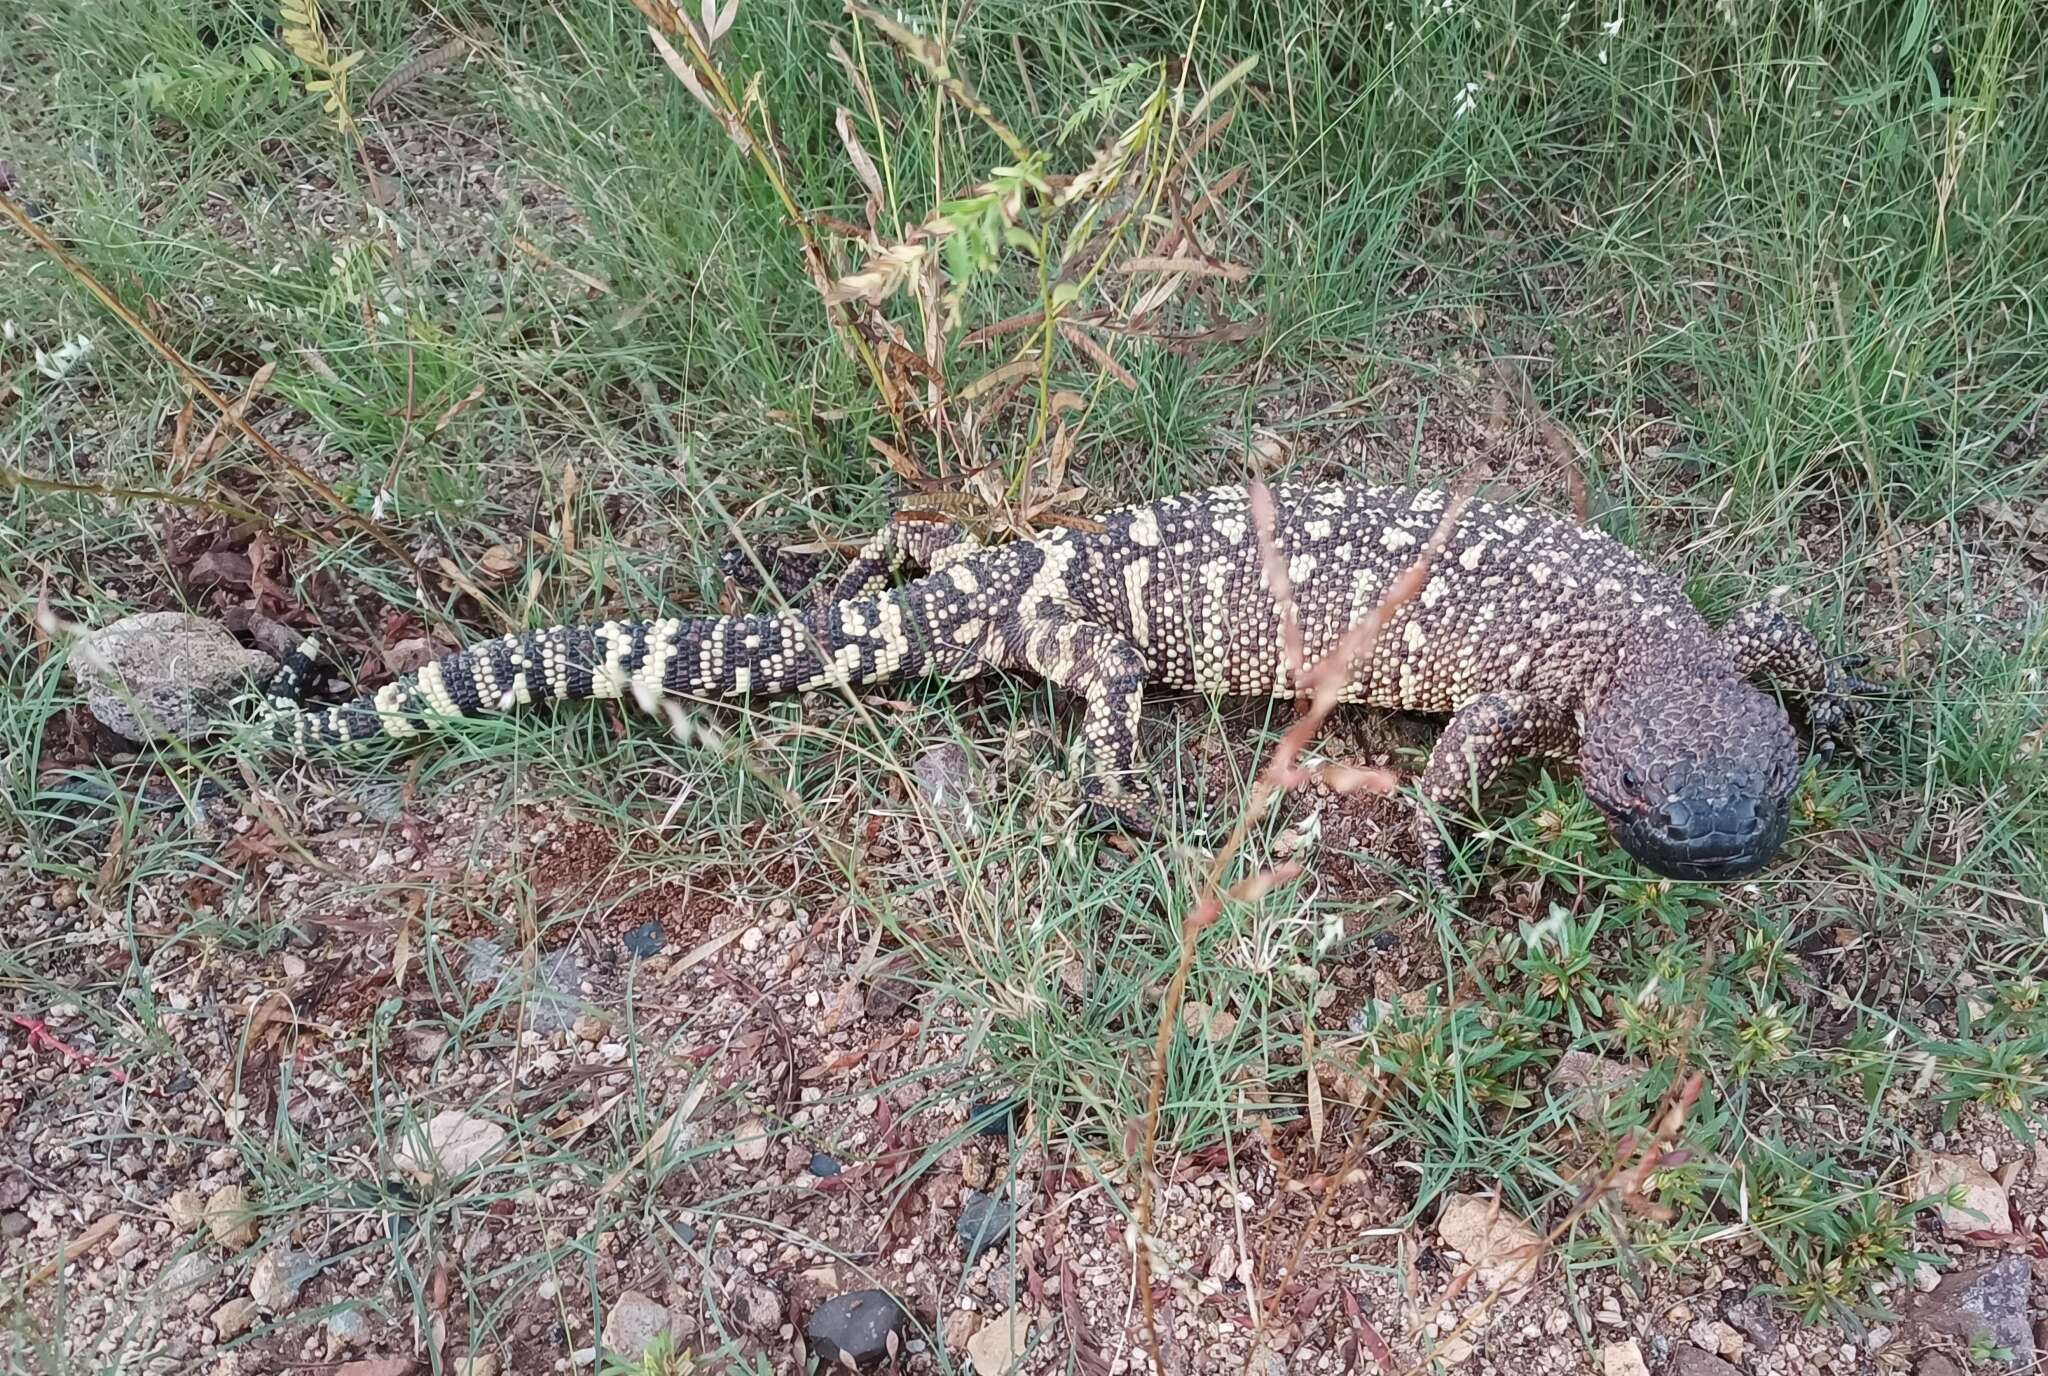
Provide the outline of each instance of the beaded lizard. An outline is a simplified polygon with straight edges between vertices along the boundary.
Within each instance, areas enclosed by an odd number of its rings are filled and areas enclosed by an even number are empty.
[[[1367,657],[1349,663],[1341,699],[1450,717],[1421,778],[1415,832],[1430,879],[1446,877],[1447,843],[1433,814],[1476,795],[1522,756],[1576,757],[1585,789],[1623,847],[1651,870],[1676,879],[1727,879],[1756,872],[1780,848],[1803,757],[1789,716],[1752,678],[1804,695],[1817,746],[1829,752],[1851,725],[1851,694],[1869,687],[1826,659],[1811,631],[1767,605],[1750,607],[1713,631],[1673,578],[1601,531],[1550,514],[1474,499],[1439,533],[1451,496],[1439,489],[1335,484],[1270,488],[1271,540],[1261,538],[1250,488],[1227,485],[1125,507],[1099,517],[1095,531],[1058,528],[1030,539],[985,546],[949,520],[891,520],[859,551],[826,599],[781,613],[557,626],[484,641],[344,705],[302,711],[296,700],[317,645],[301,646],[273,689],[278,739],[294,746],[413,735],[439,721],[558,699],[766,694],[868,685],[919,674],[962,680],[990,670],[1030,671],[1083,699],[1080,795],[1092,812],[1143,836],[1157,832],[1156,794],[1138,757],[1137,723],[1148,684],[1211,695],[1304,695],[1303,670],[1338,645],[1437,536],[1440,541],[1416,596],[1390,612]],[[1290,617],[1300,655],[1288,653]]]

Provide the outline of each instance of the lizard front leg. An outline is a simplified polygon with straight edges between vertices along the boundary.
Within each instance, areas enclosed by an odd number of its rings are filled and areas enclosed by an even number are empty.
[[[1159,829],[1157,792],[1144,773],[1138,756],[1138,731],[1143,690],[1150,669],[1141,650],[1105,625],[1073,619],[1059,619],[1032,628],[1025,637],[1022,657],[1025,667],[1063,689],[1080,695],[1084,702],[1082,741],[1077,751],[1081,768],[1080,794],[1084,806],[1098,821],[1112,819],[1137,836],[1154,837]]]
[[[1817,750],[1825,759],[1853,740],[1856,695],[1876,688],[1853,673],[1861,658],[1837,663],[1829,661],[1811,630],[1767,603],[1756,603],[1737,612],[1719,634],[1739,673],[1763,684],[1780,686],[1802,696]]]
[[[1448,881],[1449,846],[1431,811],[1459,805],[1483,792],[1510,765],[1527,756],[1565,756],[1575,748],[1579,734],[1572,713],[1552,702],[1524,692],[1488,693],[1468,701],[1454,715],[1437,742],[1420,782],[1421,802],[1413,823],[1429,882],[1440,886]]]

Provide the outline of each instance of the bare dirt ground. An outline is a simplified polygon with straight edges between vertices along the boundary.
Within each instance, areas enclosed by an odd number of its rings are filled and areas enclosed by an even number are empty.
[[[423,792],[399,773],[336,776],[309,768],[237,808],[221,800],[154,812],[125,843],[132,852],[189,847],[193,864],[129,885],[115,850],[87,889],[6,874],[14,945],[64,953],[47,975],[82,995],[18,1013],[0,1062],[0,1220],[10,1265],[39,1283],[66,1257],[63,1286],[32,1285],[31,1328],[81,1362],[134,1360],[152,1371],[558,1371],[590,1366],[607,1325],[641,1306],[686,1343],[797,1371],[807,1319],[834,1294],[879,1287],[909,1307],[902,1369],[999,1362],[1004,1316],[1028,1323],[1027,1372],[1143,1370],[1149,1360],[1132,1262],[1134,1185],[1125,1165],[1045,1142],[978,1073],[977,1010],[925,987],[914,961],[864,949],[840,873],[797,836],[739,835],[757,865],[675,867],[693,841],[670,836],[651,860],[604,822],[521,801],[517,777],[495,769]],[[1155,1232],[1154,1295],[1170,1371],[1395,1371],[1418,1359],[1473,1372],[1677,1371],[1685,1374],[1938,1371],[1973,1354],[1925,1325],[1803,1326],[1759,1294],[1774,1268],[1736,1220],[1684,1268],[1576,1271],[1548,1257],[1524,1293],[1494,1297],[1464,1195],[1413,1220],[1414,1163],[1382,1152],[1356,1110],[1371,1077],[1323,1076],[1321,1124],[1289,1107],[1220,1147],[1167,1159]],[[1342,1028],[1363,1004],[1422,997],[1447,974],[1435,929],[1364,856],[1402,857],[1404,816],[1391,801],[1329,796],[1295,799],[1286,832],[1328,857],[1319,898],[1367,915],[1331,962],[1325,1027]],[[2038,1299],[2047,1266],[2048,1152],[1979,1113],[1944,1134],[1910,1079],[1884,1101],[1931,1151],[1978,1161],[2010,1216],[1973,1230],[1922,1217],[1914,1241],[1935,1255],[1884,1301],[1906,1315],[1943,1274],[2019,1265]],[[1883,942],[1846,927],[1792,954],[1821,1026],[1852,997],[1910,1009],[1929,1032],[1953,1033],[1957,1010],[1896,976]],[[908,805],[875,813],[860,835],[873,870],[946,892],[951,871],[928,817]],[[1381,761],[1428,730],[1362,711],[1336,723],[1330,753]],[[1476,902],[1474,930],[1505,932],[1537,913],[1538,885],[1497,885]],[[962,1223],[992,1193],[1016,1221],[970,1261]],[[1544,451],[1494,439],[1497,467],[1543,481]],[[1489,439],[1443,422],[1445,469]],[[1589,1169],[1611,1148],[1597,1123],[1573,1121]],[[1090,996],[1085,969],[1057,992],[1078,1006]],[[1198,1044],[1229,1008],[1191,1014]]]

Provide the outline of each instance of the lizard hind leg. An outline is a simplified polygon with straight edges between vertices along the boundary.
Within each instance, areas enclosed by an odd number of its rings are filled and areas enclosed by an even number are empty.
[[[905,565],[935,572],[982,547],[970,530],[952,521],[914,517],[890,519],[875,532],[841,573],[830,595],[834,602],[879,593]]]
[[[1023,645],[1023,666],[1083,700],[1082,738],[1077,747],[1082,805],[1092,823],[1112,822],[1140,838],[1155,838],[1162,828],[1158,792],[1139,758],[1138,729],[1148,665],[1140,649],[1105,625],[1079,620],[1054,620],[1030,632]]]

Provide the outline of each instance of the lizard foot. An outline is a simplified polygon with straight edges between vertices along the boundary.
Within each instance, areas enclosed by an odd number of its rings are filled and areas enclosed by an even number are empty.
[[[1859,699],[1882,693],[1882,686],[1859,677],[1856,671],[1869,662],[1869,655],[1855,653],[1828,667],[1826,688],[1806,701],[1806,716],[1816,752],[1823,761],[1832,760],[1840,752],[1856,753],[1856,728],[1868,711]]]
[[[1165,839],[1176,822],[1181,830],[1193,824],[1184,809],[1163,803],[1156,791],[1148,788],[1116,790],[1084,787],[1080,810],[1084,826],[1095,831],[1118,831],[1143,842],[1158,842]]]

